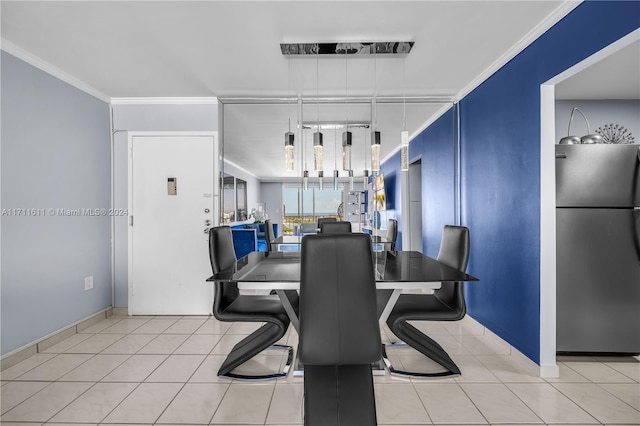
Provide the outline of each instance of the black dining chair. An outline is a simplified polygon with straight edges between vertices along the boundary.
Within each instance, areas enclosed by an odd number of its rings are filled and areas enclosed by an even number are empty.
[[[322,224],[324,223],[331,222],[335,222],[338,220],[334,217],[319,217],[317,221],[317,228],[320,229]]]
[[[320,234],[331,234],[352,233],[352,227],[351,222],[347,221],[331,221],[327,222],[323,222],[320,226]]]
[[[386,239],[390,242],[389,250],[394,251],[396,244],[398,232],[398,224],[397,220],[393,219],[389,219],[387,225]]]
[[[370,237],[366,234],[320,234],[304,237],[302,244],[301,260],[299,357],[304,366],[304,426],[323,425],[364,426],[377,424],[371,363],[380,359],[381,355],[380,331],[377,318],[375,280]]]
[[[393,367],[386,354],[386,349],[384,354],[385,362],[392,373],[411,376],[433,376],[437,377],[461,374],[459,368],[439,344],[412,325],[407,321],[455,321],[460,320],[467,314],[462,282],[443,282],[440,289],[434,290],[432,294],[401,294],[390,315],[387,320],[387,324],[393,333],[404,342],[447,369],[447,372],[425,373],[404,371]],[[441,244],[437,259],[447,265],[466,272],[470,249],[470,240],[468,227],[445,225],[443,230]]]
[[[237,283],[214,282],[214,294],[213,313],[216,319],[226,322],[264,322],[262,326],[235,345],[219,369],[218,375],[242,379],[267,379],[287,376],[293,356],[293,347],[274,344],[284,336],[290,324],[290,320],[278,296],[272,295],[241,295],[238,288]],[[214,274],[233,266],[236,261],[234,251],[231,228],[227,226],[213,227],[209,232],[209,251],[211,264]],[[231,372],[237,367],[250,359],[267,348],[271,348],[288,351],[288,359],[283,370],[279,373],[260,375],[247,375]],[[293,307],[297,309],[299,305],[297,295],[289,297]]]

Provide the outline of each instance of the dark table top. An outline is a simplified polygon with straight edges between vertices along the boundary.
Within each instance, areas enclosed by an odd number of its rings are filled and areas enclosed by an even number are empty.
[[[474,277],[415,251],[380,251],[373,254],[377,282],[426,282],[459,281],[479,281]],[[206,281],[268,282],[300,282],[300,252],[252,252],[237,261],[233,266],[211,277]]]

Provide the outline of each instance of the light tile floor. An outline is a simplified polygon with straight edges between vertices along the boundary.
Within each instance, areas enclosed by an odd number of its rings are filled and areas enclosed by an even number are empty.
[[[292,376],[274,381],[246,383],[216,376],[217,369],[232,346],[255,328],[257,324],[223,323],[209,317],[110,317],[26,360],[1,372],[1,422],[3,426],[52,424],[105,425],[302,425],[303,378]],[[462,370],[462,376],[448,379],[411,379],[386,375],[374,378],[379,425],[386,425],[574,425],[640,425],[640,358],[631,358],[559,357],[560,378],[543,379],[532,374],[509,353],[509,348],[488,335],[472,319],[453,323],[426,323],[416,324],[444,347]],[[436,371],[439,367],[407,346],[388,350],[393,362],[404,369]],[[266,351],[237,369],[245,373],[263,373],[280,369],[284,361],[279,351]],[[297,335],[291,328],[281,343],[297,346]],[[382,333],[383,342],[396,339],[386,328]]]

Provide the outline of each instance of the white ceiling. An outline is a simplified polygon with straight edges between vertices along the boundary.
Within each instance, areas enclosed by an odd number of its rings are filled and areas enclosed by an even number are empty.
[[[291,95],[331,97],[385,97],[458,98],[524,47],[530,41],[576,6],[576,1],[477,1],[254,1],[5,1],[1,3],[3,49],[45,62],[106,98],[139,97],[283,97]],[[233,105],[225,109],[225,158],[264,179],[287,176],[283,169],[283,133],[287,130],[289,111],[287,106]],[[279,45],[283,42],[337,42],[342,41],[415,41],[413,49],[407,57],[349,58],[308,57],[289,59],[281,55]],[[402,128],[402,103],[378,105],[378,129],[383,134],[382,151],[384,157],[399,145],[399,133]],[[407,128],[412,135],[447,103],[407,104]],[[364,164],[364,130],[354,130],[354,172],[361,175]],[[345,105],[320,107],[321,121],[345,120]],[[349,121],[370,120],[371,108],[366,104],[349,106]],[[333,165],[332,149],[333,135],[325,133],[325,175],[330,176]],[[315,108],[305,105],[304,119],[316,119]]]

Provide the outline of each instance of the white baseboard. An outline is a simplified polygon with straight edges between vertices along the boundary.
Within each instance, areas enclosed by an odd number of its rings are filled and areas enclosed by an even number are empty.
[[[103,320],[112,315],[113,308],[109,307],[96,313],[82,319],[72,324],[59,329],[41,338],[27,344],[0,357],[0,371],[10,367],[36,354],[41,352],[67,338],[84,330],[94,324]]]
[[[83,330],[98,322],[111,316],[128,316],[128,308],[115,308],[109,307],[68,326],[62,328],[52,333],[0,357],[0,371],[8,368],[26,359]],[[509,354],[522,366],[534,375],[545,378],[559,377],[559,367],[555,365],[540,366],[493,332],[485,327],[480,323],[469,315],[467,315],[465,320],[474,322],[474,327],[478,327],[484,330],[484,335],[488,337],[487,342],[495,348],[498,353],[504,353],[506,347],[508,348]]]
[[[495,348],[498,353],[501,353],[505,351],[505,347],[508,348],[509,354],[516,362],[532,374],[542,378],[555,378],[559,377],[559,367],[557,365],[547,365],[543,366],[539,365],[518,350],[496,334],[491,331],[469,315],[466,317],[480,327],[484,329],[484,335],[490,337],[487,341]]]
[[[112,311],[111,315],[114,316],[128,316],[128,308],[113,308]]]

